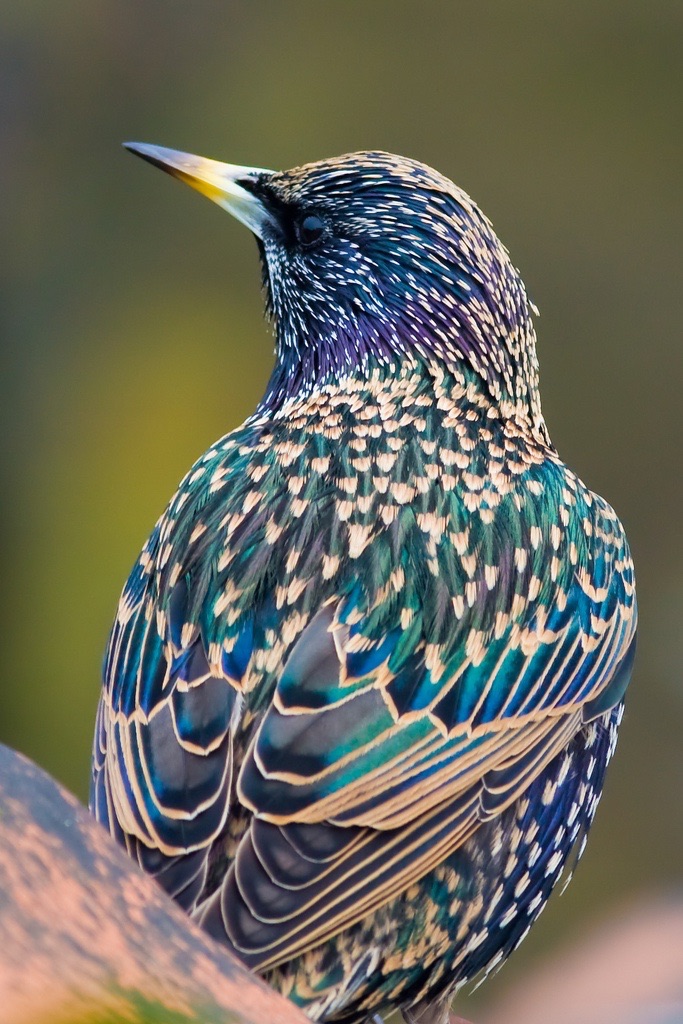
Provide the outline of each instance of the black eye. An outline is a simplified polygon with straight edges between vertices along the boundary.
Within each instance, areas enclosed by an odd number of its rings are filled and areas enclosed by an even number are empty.
[[[303,247],[311,247],[321,239],[325,232],[326,225],[322,218],[313,214],[308,214],[299,220],[296,225],[297,238]]]

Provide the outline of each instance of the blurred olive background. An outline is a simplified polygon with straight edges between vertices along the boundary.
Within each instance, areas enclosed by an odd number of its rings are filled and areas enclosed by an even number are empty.
[[[399,2],[395,0],[239,0],[4,0],[0,9],[0,312],[3,347],[4,642],[0,738],[30,755],[84,798],[102,652],[121,586],[146,536],[184,472],[204,448],[254,410],[272,364],[272,338],[262,319],[257,249],[245,229],[211,204],[121,150],[125,138],[153,142],[239,163],[278,168],[355,149],[382,148],[425,160],[463,185],[491,217],[543,314],[538,325],[545,414],[555,441],[567,462],[615,505],[627,528],[637,564],[641,614],[639,655],[619,749],[584,862],[568,897],[555,901],[512,963],[483,992],[493,1000],[537,958],[641,894],[680,887],[683,864],[683,685],[683,553],[680,518],[683,357],[680,258],[682,230],[680,113],[683,7],[677,0],[541,2]]]

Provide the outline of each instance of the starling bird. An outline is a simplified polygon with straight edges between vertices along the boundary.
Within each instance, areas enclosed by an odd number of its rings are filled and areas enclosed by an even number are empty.
[[[229,165],[146,144],[127,148],[208,196],[246,224],[258,239],[268,311],[275,325],[277,362],[254,416],[210,447],[184,478],[141,553],[121,597],[107,652],[94,744],[91,808],[111,833],[207,931],[316,1020],[357,1024],[398,1009],[407,1022],[442,1024],[457,987],[500,964],[525,936],[557,882],[583,848],[615,743],[634,654],[636,619],[633,567],[623,529],[611,507],[564,465],[553,447],[541,412],[534,327],[524,285],[487,219],[463,191],[424,164],[381,152],[357,153],[280,172]]]

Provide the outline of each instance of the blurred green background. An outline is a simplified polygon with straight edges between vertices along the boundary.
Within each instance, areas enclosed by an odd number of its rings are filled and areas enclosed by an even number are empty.
[[[640,894],[680,887],[683,864],[683,685],[683,551],[680,521],[683,408],[681,135],[680,130],[683,5],[675,0],[542,2],[398,2],[394,0],[240,0],[4,0],[0,9],[0,318],[3,346],[4,643],[0,738],[30,755],[84,798],[102,652],[121,586],[140,547],[183,473],[203,449],[254,410],[272,363],[272,338],[263,322],[256,249],[246,230],[203,199],[123,152],[120,141],[136,138],[239,163],[280,168],[354,149],[384,148],[424,160],[456,180],[481,204],[509,249],[543,315],[538,325],[545,416],[565,461],[613,503],[626,525],[637,563],[642,639],[619,749],[584,862],[568,896],[555,902],[511,964],[484,989],[483,999],[495,999],[533,960]]]

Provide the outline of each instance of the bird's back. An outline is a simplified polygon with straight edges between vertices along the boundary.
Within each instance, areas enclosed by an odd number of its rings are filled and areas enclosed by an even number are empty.
[[[502,961],[541,910],[571,851],[590,823],[614,740],[632,655],[635,621],[632,567],[622,529],[612,510],[563,466],[543,431],[501,411],[475,373],[447,371],[438,361],[411,359],[308,391],[273,413],[265,409],[213,446],[191,470],[159,521],[124,590],[109,646],[95,745],[92,804],[97,816],[189,911],[315,1018],[361,1021],[373,1011],[433,1001],[479,970]]]

